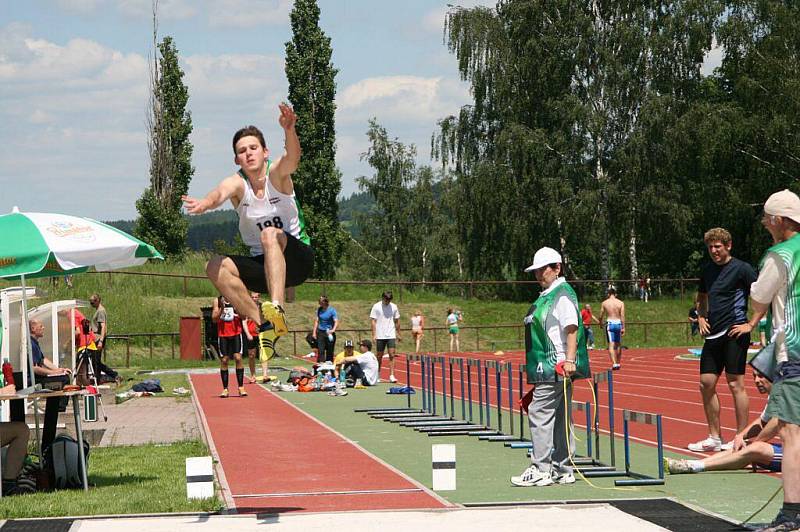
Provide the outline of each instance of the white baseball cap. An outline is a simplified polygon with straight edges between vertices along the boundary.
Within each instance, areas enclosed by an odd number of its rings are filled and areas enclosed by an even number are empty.
[[[562,257],[555,249],[548,247],[542,247],[535,253],[532,264],[523,271],[528,272],[532,271],[554,263],[562,263]]]
[[[800,198],[794,193],[787,189],[784,190],[774,193],[768,198],[764,206],[764,212],[768,215],[779,216],[791,219],[800,224]]]

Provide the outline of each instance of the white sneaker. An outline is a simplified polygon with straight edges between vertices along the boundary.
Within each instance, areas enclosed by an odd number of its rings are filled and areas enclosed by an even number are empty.
[[[696,452],[717,452],[721,450],[721,440],[718,438],[714,438],[710,436],[705,439],[697,442],[688,444],[687,447],[690,450]]]
[[[557,484],[564,485],[571,484],[575,484],[576,480],[573,473],[568,473],[560,475],[554,476],[551,475],[552,480]]]
[[[721,451],[731,450],[733,447],[734,442],[732,441],[731,441],[721,444],[720,449]]]
[[[535,465],[531,465],[519,476],[512,476],[510,480],[512,484],[516,486],[527,487],[538,486],[536,487],[547,486],[553,484],[553,480],[549,473],[540,472]]]
[[[397,381],[397,380],[394,375],[395,374],[391,374],[389,377],[389,382],[392,383],[396,383]]]

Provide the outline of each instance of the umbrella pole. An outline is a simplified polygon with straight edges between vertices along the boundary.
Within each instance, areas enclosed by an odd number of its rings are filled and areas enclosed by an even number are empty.
[[[27,303],[27,289],[25,279],[25,274],[21,275],[22,293],[22,307],[24,328],[25,342],[28,358],[31,386],[35,386],[35,376],[32,349],[32,341],[31,343]],[[34,399],[33,404],[36,438],[36,446],[37,454],[41,463],[42,459],[40,431],[40,423],[38,409],[38,401]]]

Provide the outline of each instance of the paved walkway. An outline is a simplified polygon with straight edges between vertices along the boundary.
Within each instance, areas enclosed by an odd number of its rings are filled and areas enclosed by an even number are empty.
[[[194,407],[191,400],[168,397],[158,398],[135,398],[118,405],[105,403],[105,411],[109,419],[105,423],[98,407],[98,422],[83,422],[83,431],[106,429],[98,446],[140,445],[150,443],[170,443],[187,440],[197,440],[201,438]]]

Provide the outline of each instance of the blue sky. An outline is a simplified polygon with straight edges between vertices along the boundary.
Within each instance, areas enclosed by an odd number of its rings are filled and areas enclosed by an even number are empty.
[[[145,121],[147,108],[148,60],[152,39],[151,0],[0,0],[0,191],[0,214],[17,205],[24,211],[51,211],[84,215],[103,220],[135,218],[135,201],[149,182]],[[319,0],[322,28],[332,40],[334,65],[338,68],[337,163],[343,174],[343,195],[356,191],[355,177],[372,173],[359,156],[369,147],[365,134],[369,118],[374,117],[394,136],[418,147],[418,163],[430,163],[430,139],[438,120],[453,113],[470,101],[468,86],[459,80],[455,60],[443,43],[442,28],[448,2],[464,6],[493,5],[494,0]],[[200,197],[235,169],[229,140],[236,129],[251,122],[263,129],[271,146],[282,150],[283,136],[277,122],[277,104],[288,98],[284,69],[284,43],[292,37],[288,18],[292,0],[159,0],[159,34],[175,38],[190,94],[189,108],[192,114],[195,174],[189,192]],[[713,50],[705,65],[708,71],[719,62],[720,50]]]
[[[14,204],[27,211],[54,211],[88,216],[105,220],[136,217],[135,202],[149,181],[145,123],[147,107],[147,67],[152,38],[151,0],[28,0],[0,2],[0,159],[0,213],[10,211]],[[368,146],[365,134],[369,118],[374,117],[401,141],[418,145],[419,163],[430,163],[429,141],[439,119],[455,112],[470,99],[467,85],[459,80],[454,58],[442,42],[442,27],[447,1],[427,0],[320,0],[322,28],[332,40],[334,65],[339,69],[337,103],[337,162],[343,174],[343,195],[356,191],[355,176],[371,174],[371,169],[358,159]],[[189,193],[200,196],[235,169],[229,139],[240,126],[252,123],[262,127],[271,146],[282,148],[282,133],[277,123],[277,104],[288,97],[284,69],[284,43],[292,37],[288,18],[292,0],[159,0],[159,35],[171,35],[176,41],[190,94],[189,108],[192,113],[195,175]],[[460,5],[493,4],[490,0],[465,0]]]

